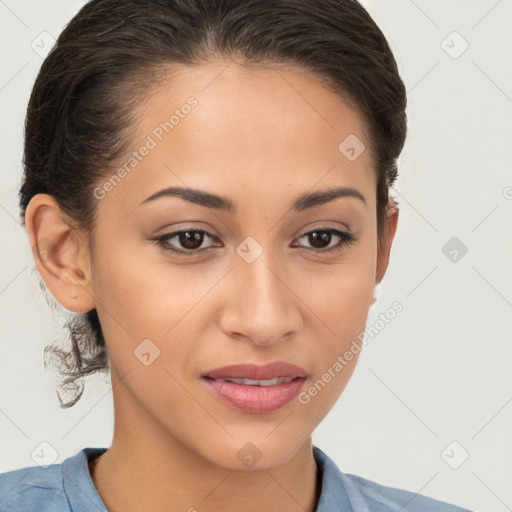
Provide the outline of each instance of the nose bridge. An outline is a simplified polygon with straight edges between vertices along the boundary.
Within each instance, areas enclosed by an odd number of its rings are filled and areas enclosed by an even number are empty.
[[[261,254],[252,262],[241,256],[237,256],[231,278],[236,282],[236,299],[229,301],[229,311],[224,311],[223,316],[224,320],[223,327],[229,335],[235,333],[248,337],[256,344],[269,344],[277,341],[290,332],[300,328],[300,313],[295,303],[296,297],[288,288],[286,284],[286,276],[282,270],[284,266],[279,263],[269,250],[262,250]]]

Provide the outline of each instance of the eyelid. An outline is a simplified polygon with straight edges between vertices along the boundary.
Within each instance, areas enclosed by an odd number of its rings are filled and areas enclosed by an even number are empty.
[[[327,232],[333,234],[341,240],[333,246],[325,249],[321,249],[298,247],[301,249],[321,255],[324,254],[334,254],[340,251],[346,250],[349,245],[357,240],[355,236],[349,230],[341,230],[336,228],[326,227],[316,227],[305,232],[296,239],[302,238],[316,232]]]
[[[211,247],[193,250],[183,250],[175,249],[171,247],[165,245],[167,240],[169,240],[182,233],[187,232],[202,233],[210,238],[215,241],[220,241],[219,237],[215,235],[204,229],[190,227],[190,228],[185,227],[171,232],[162,234],[149,239],[166,251],[176,254],[186,256],[191,256],[202,253]]]

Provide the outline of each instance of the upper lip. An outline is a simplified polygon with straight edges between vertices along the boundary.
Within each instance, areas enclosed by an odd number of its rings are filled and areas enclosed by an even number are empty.
[[[203,377],[208,377],[214,379],[224,379],[228,378],[239,379],[245,378],[255,380],[266,380],[273,379],[278,377],[295,378],[299,377],[304,378],[308,376],[307,372],[303,368],[284,362],[279,361],[263,365],[251,364],[236,364],[217,368],[207,372]]]

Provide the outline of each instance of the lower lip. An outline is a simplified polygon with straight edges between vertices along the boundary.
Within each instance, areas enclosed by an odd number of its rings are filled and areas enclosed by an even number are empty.
[[[271,386],[253,386],[202,378],[208,387],[221,402],[240,411],[251,413],[268,413],[276,411],[290,402],[298,395],[306,378],[297,378],[290,382]]]

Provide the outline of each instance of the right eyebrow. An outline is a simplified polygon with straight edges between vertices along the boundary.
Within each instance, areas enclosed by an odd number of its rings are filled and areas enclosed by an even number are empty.
[[[236,210],[231,200],[208,192],[195,189],[179,187],[169,187],[153,194],[140,203],[141,205],[150,201],[152,201],[162,197],[177,197],[199,205],[218,210],[223,210],[229,212],[235,212]]]

